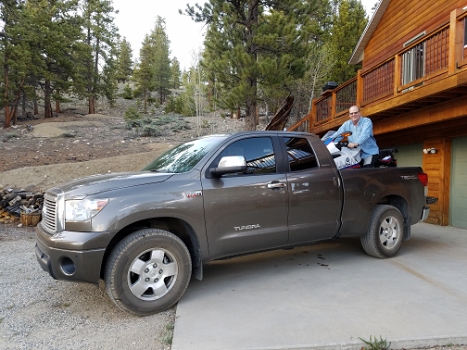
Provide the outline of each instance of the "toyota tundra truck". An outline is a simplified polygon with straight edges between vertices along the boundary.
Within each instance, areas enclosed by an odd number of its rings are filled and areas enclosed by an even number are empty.
[[[378,258],[393,257],[400,249],[403,241],[410,238],[411,226],[427,218],[430,209],[426,204],[427,176],[420,167],[337,169],[330,153],[318,137],[310,133],[271,131],[257,131],[201,137],[181,144],[158,157],[141,171],[97,175],[79,179],[53,187],[45,193],[41,222],[37,225],[35,251],[39,265],[55,279],[98,284],[103,278],[109,296],[118,307],[130,313],[144,316],[162,311],[176,304],[185,292],[191,278],[203,279],[203,265],[215,260],[270,250],[291,248],[342,237],[359,237],[364,252]]]

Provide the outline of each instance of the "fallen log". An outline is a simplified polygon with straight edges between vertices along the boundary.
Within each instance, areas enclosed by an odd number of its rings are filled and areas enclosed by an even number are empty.
[[[290,115],[291,110],[292,110],[294,99],[294,97],[289,95],[282,106],[276,113],[271,122],[267,125],[265,130],[280,130],[280,131],[284,130],[286,124]]]

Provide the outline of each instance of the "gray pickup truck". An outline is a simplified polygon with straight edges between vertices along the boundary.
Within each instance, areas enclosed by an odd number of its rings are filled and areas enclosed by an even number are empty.
[[[410,237],[411,226],[427,218],[429,211],[426,201],[427,175],[418,167],[409,168],[359,169],[337,170],[332,157],[320,139],[313,134],[293,132],[261,131],[202,137],[179,145],[159,157],[139,172],[98,175],[76,180],[50,189],[45,193],[42,220],[36,228],[36,256],[43,269],[56,279],[80,282],[98,283],[100,279],[104,279],[108,296],[123,310],[139,315],[149,315],[169,308],[183,296],[192,275],[201,280],[203,273],[203,264],[213,260],[269,250],[293,247],[341,237],[359,237],[366,253],[377,258],[391,257],[399,251],[403,241]]]

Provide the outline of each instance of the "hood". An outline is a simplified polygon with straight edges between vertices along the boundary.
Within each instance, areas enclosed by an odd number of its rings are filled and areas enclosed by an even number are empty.
[[[135,186],[161,182],[165,181],[173,175],[169,173],[158,173],[147,171],[141,172],[131,172],[113,173],[100,175],[94,175],[77,179],[67,182],[55,187],[56,188],[65,192],[67,198],[78,196],[86,196],[123,188]]]

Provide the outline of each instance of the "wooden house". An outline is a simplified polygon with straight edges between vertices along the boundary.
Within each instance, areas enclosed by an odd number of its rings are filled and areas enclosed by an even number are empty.
[[[375,137],[380,148],[397,146],[399,151],[396,155],[399,166],[421,166],[429,177],[429,196],[438,197],[438,202],[431,207],[429,223],[467,228],[467,0],[429,0],[419,1],[393,0],[381,0],[360,39],[348,64],[362,63],[362,68],[354,78],[331,90],[326,91],[318,98],[314,100],[309,114],[289,129],[306,130],[321,135],[330,130],[336,130],[348,117],[348,108],[355,104],[360,106],[361,114],[373,120]]]

